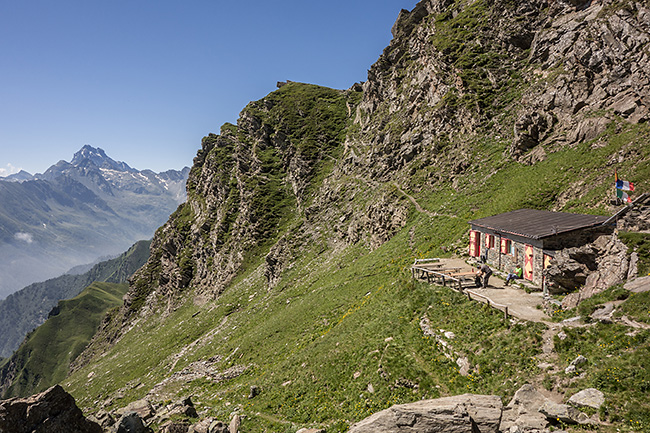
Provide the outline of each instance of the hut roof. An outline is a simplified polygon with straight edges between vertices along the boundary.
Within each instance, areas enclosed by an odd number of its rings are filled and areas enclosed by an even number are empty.
[[[468,222],[474,227],[479,227],[505,233],[517,235],[533,239],[540,239],[571,231],[593,227],[601,225],[608,220],[608,216],[589,215],[547,211],[528,209],[520,209],[514,211],[474,220]]]

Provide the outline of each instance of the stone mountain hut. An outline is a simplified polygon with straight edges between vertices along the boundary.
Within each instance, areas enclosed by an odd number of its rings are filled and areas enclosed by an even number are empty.
[[[565,248],[578,247],[591,242],[601,235],[612,233],[616,226],[608,223],[611,218],[603,216],[544,211],[529,209],[520,209],[514,211],[469,221],[470,227],[469,254],[473,257],[483,257],[491,267],[510,273],[518,263],[524,269],[524,278],[536,285],[543,287],[543,271],[549,264],[556,252]]]

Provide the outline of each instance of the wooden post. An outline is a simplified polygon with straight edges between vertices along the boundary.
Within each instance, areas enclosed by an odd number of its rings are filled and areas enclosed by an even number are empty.
[[[507,320],[508,320],[508,306],[506,306],[504,312],[504,319]]]

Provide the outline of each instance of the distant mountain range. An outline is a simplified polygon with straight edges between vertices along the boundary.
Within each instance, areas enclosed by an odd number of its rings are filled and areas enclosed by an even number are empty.
[[[73,155],[71,162],[60,161],[41,174],[31,175],[25,171],[0,179],[0,281],[0,299],[28,284],[58,276],[75,266],[93,262],[100,257],[120,254],[138,240],[151,238],[154,232],[185,199],[185,184],[190,168],[156,173],[150,170],[139,171],[122,162],[114,161],[101,149],[87,145]]]

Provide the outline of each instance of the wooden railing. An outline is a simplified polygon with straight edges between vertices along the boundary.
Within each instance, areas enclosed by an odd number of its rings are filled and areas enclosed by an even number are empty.
[[[462,285],[460,279],[441,272],[421,267],[413,266],[412,271],[413,277],[416,271],[420,271],[422,275],[426,276],[428,284],[431,282],[431,277],[438,278],[440,279],[443,286],[447,286],[447,282],[453,282],[456,287],[460,290],[462,290]]]
[[[445,287],[449,282],[449,285],[456,288],[460,291],[462,291],[462,282],[466,280],[466,276],[460,275],[453,275],[460,271],[461,267],[445,267],[443,263],[441,263],[439,258],[432,258],[428,259],[416,259],[411,268],[412,276],[414,279],[419,271],[419,277],[426,277],[427,282],[431,283],[431,278],[438,279]]]
[[[432,258],[428,259],[416,259],[411,268],[413,278],[416,278],[416,272],[420,272],[420,277],[426,276],[428,284],[432,277],[440,279],[443,286],[447,286],[448,281],[451,287],[455,288],[459,291],[467,294],[469,300],[472,300],[472,297],[484,299],[489,307],[494,308],[504,313],[504,318],[507,321],[509,315],[508,306],[496,303],[486,296],[468,289],[464,290],[462,286],[463,278],[453,276],[453,271],[459,268],[445,269],[439,258]],[[440,263],[439,268],[435,265]]]

